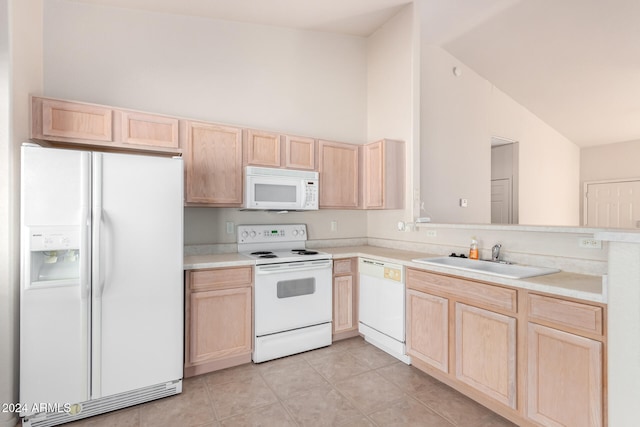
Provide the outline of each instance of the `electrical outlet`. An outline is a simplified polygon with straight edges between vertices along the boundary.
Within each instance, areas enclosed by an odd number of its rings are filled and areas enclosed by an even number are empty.
[[[226,224],[226,233],[229,234],[233,234],[234,232],[234,223],[229,221],[227,221]]]
[[[437,230],[427,230],[426,232],[426,236],[429,237],[436,237],[437,235]]]
[[[466,208],[467,206],[468,208],[468,199],[462,198],[459,201],[460,207]]]
[[[336,232],[338,228],[338,224],[336,220],[330,222],[330,229],[332,232]]]
[[[602,241],[591,238],[580,238],[579,241],[579,248],[598,249],[602,249]]]

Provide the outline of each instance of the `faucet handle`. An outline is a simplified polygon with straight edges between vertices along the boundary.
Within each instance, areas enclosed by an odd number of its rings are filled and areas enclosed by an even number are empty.
[[[497,243],[492,248],[492,261],[499,261],[500,254],[501,244]]]

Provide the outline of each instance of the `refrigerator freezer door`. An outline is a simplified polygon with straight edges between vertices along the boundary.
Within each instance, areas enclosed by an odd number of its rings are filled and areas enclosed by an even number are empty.
[[[33,404],[48,402],[54,404],[82,402],[89,398],[89,286],[89,227],[90,153],[67,150],[57,150],[38,147],[23,147],[21,175],[21,269],[20,314],[20,402],[31,408]]]
[[[105,153],[94,153],[93,168],[93,282],[92,305],[93,332],[92,347],[92,398],[98,398],[182,378],[183,352],[183,269],[182,265],[183,237],[183,172],[181,159]]]

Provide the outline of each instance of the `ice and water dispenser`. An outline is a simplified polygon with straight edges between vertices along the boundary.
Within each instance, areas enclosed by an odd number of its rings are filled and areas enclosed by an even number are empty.
[[[30,286],[35,287],[44,286],[77,284],[80,278],[80,231],[78,226],[63,227],[30,227],[29,239],[30,253],[29,267],[30,281]]]

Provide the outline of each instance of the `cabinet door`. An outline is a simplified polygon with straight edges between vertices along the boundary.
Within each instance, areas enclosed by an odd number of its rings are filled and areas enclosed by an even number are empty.
[[[528,333],[527,416],[543,426],[592,427],[603,425],[602,343],[589,339],[529,322]]]
[[[315,170],[315,140],[312,138],[285,136],[285,167],[288,168],[308,170]]]
[[[384,207],[384,192],[385,188],[383,178],[385,173],[384,166],[384,160],[383,141],[370,144],[363,147],[364,153],[364,157],[365,179],[363,184],[364,190],[364,207],[371,209],[380,209]]]
[[[253,130],[247,130],[246,135],[245,148],[248,165],[262,166],[267,167],[280,167],[281,163],[281,148],[280,135],[278,134]]]
[[[406,305],[407,315],[407,353],[413,357],[417,358],[446,373],[448,372],[448,361],[449,355],[448,300],[440,297],[409,289],[407,293],[407,301]]]
[[[44,138],[51,137],[55,140],[59,138],[67,138],[94,141],[112,141],[112,109],[94,105],[47,99],[33,98],[35,115],[41,114],[41,135],[36,135],[39,133],[37,121],[37,117],[34,117],[34,137],[42,136]]]
[[[512,408],[516,408],[516,319],[511,317],[459,303],[455,304],[456,313],[455,326],[456,338],[455,342],[456,378],[492,398]]]
[[[190,347],[188,363],[195,364],[235,355],[251,352],[252,320],[251,287],[190,293]]]
[[[319,161],[320,187],[319,206],[322,208],[357,208],[359,199],[358,177],[359,171],[359,158],[358,156],[359,146],[348,144],[323,141],[319,141]]]
[[[186,122],[187,135],[184,155],[186,176],[186,203],[193,203],[217,206],[241,206],[243,194],[242,183],[242,129],[231,127],[204,123]]]
[[[175,149],[179,149],[179,120],[175,118],[125,111],[120,111],[121,142],[125,144],[132,144]]]
[[[333,333],[337,333],[355,328],[353,311],[354,297],[354,289],[353,276],[348,275],[346,276],[339,276],[334,278],[334,293],[333,298],[334,302],[333,325]]]

